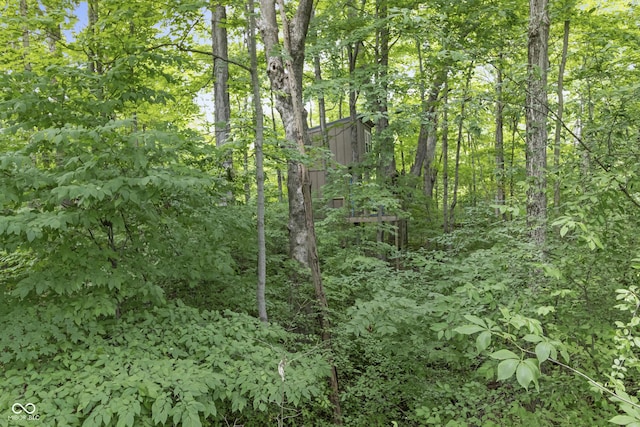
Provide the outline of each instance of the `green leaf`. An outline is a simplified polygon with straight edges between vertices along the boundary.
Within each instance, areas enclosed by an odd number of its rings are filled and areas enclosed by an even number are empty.
[[[499,360],[511,359],[520,360],[520,359],[516,354],[509,350],[505,349],[501,349],[491,354],[490,357]]]
[[[478,332],[482,331],[486,331],[486,328],[476,325],[464,325],[466,326],[461,326],[454,329],[455,332],[465,335],[469,335]]]
[[[507,379],[511,377],[514,373],[519,364],[519,360],[513,359],[504,360],[498,364],[497,373],[497,379],[502,381]]]
[[[547,342],[541,342],[536,345],[535,352],[538,359],[539,363],[542,363],[548,359],[554,347],[551,343]]]
[[[132,427],[134,424],[134,415],[133,413],[128,411],[129,412],[119,413],[119,414],[118,423],[117,421],[116,427]]]
[[[543,341],[543,338],[537,335],[532,334],[528,334],[523,337],[523,340],[529,342],[533,343],[537,343]]]
[[[164,394],[158,397],[152,405],[152,418],[154,423],[159,424],[165,424],[168,417],[169,412],[171,408],[171,404],[166,395]]]
[[[537,314],[540,315],[544,316],[552,312],[555,312],[555,307],[553,306],[541,306],[543,307],[539,307],[536,311]]]
[[[464,315],[465,319],[477,325],[481,326],[485,329],[488,329],[488,327],[485,321],[482,319],[474,315]]]
[[[198,413],[194,408],[188,408],[190,409],[182,414],[182,425],[186,427],[203,427]]]
[[[476,345],[478,353],[479,353],[487,349],[491,342],[491,339],[492,335],[490,331],[483,331],[476,339]]]
[[[639,420],[633,417],[626,415],[617,415],[609,420],[609,423],[610,422],[617,425],[628,425],[635,422],[638,422]]]
[[[524,363],[520,363],[517,367],[516,374],[516,378],[518,382],[523,388],[528,389],[528,385],[534,380],[535,376],[534,372],[532,371],[531,367]]]

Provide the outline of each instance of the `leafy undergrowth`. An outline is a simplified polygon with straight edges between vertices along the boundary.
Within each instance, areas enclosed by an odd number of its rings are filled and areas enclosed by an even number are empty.
[[[431,250],[424,249],[403,254],[399,266],[368,256],[356,247],[347,247],[328,261],[334,268],[326,281],[332,306],[341,320],[335,336],[338,368],[344,393],[345,424],[349,426],[401,426],[605,426],[618,413],[618,405],[580,376],[552,362],[559,360],[600,381],[608,381],[607,373],[616,354],[614,341],[615,327],[610,320],[615,302],[615,280],[603,287],[586,290],[558,275],[558,271],[568,271],[567,263],[578,264],[590,256],[589,248],[582,248],[571,257],[562,254],[567,245],[558,244],[558,252],[550,252],[548,263],[542,264],[534,258],[532,248],[524,242],[521,224],[514,222],[473,231],[473,225],[439,239]],[[572,279],[581,282],[580,274],[593,274],[594,268],[590,265],[572,271]],[[623,379],[628,387],[637,375],[636,365],[630,366]],[[586,291],[599,296],[601,303],[595,306]]]
[[[225,422],[252,425],[275,425],[278,418],[296,413],[300,406],[324,395],[324,381],[329,369],[320,354],[299,355],[288,353],[281,343],[290,339],[287,333],[276,326],[265,327],[251,317],[230,312],[208,312],[178,304],[150,310],[126,313],[120,320],[98,320],[78,325],[54,309],[43,306],[23,307],[7,312],[2,320],[8,327],[0,337],[0,347],[4,349],[0,362],[5,377],[0,388],[0,406],[3,410],[0,425],[27,425],[30,421],[22,421],[7,411],[16,402],[33,403],[37,409],[36,417],[47,426],[151,426],[178,425],[187,426],[220,425]],[[278,374],[278,362],[287,359],[284,382]]]

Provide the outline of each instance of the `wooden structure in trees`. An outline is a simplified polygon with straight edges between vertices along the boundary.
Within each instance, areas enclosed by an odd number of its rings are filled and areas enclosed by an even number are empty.
[[[364,121],[360,119],[356,120],[355,124],[357,131],[357,137],[354,145],[352,142],[352,133],[353,125],[349,117],[330,122],[326,126],[326,145],[322,134],[322,130],[320,126],[309,129],[308,133],[313,146],[327,148],[331,153],[332,161],[345,166],[350,166],[364,159],[367,153],[371,152],[372,146],[372,131],[373,123]],[[322,188],[326,183],[326,168],[322,161],[310,166],[309,171],[313,198],[322,198]]]
[[[358,119],[354,124],[350,118],[344,118],[326,124],[326,138],[323,138],[321,126],[309,129],[308,133],[314,147],[323,147],[330,150],[332,161],[345,166],[351,166],[363,161],[372,150],[372,133],[373,123]],[[310,166],[309,171],[312,195],[315,200],[323,197],[322,187],[326,184],[327,175],[326,162],[318,162]],[[355,223],[395,222],[399,220],[397,216],[384,214],[382,209],[377,212],[360,212],[355,209],[350,209],[350,215],[346,222]],[[344,197],[335,198],[329,202],[331,207],[336,208],[343,207],[348,195]],[[353,135],[352,131],[355,124],[356,128],[356,141],[352,142]]]

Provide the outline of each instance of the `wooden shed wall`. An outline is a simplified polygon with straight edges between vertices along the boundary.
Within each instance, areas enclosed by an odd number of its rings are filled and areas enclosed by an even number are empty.
[[[327,124],[327,129],[329,148],[334,161],[343,165],[349,165],[354,162],[351,141],[351,132],[352,124],[349,118],[344,118]],[[310,166],[310,175],[313,197],[322,197],[321,187],[326,184],[326,178],[325,171],[320,161],[319,163]],[[366,152],[365,141],[365,128],[370,130],[370,126],[365,124],[360,120],[356,120],[357,130],[357,148],[360,160],[363,160]],[[322,147],[322,135],[320,127],[316,127],[309,130],[309,135],[313,146]]]
[[[326,177],[325,170],[310,170],[309,172],[310,176],[312,197],[315,198],[322,198],[322,188],[326,183]]]

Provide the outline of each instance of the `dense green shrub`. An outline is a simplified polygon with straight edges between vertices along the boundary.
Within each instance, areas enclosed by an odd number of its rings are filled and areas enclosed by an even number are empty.
[[[58,307],[39,305],[18,305],[14,310],[5,310],[0,320],[7,327],[0,337],[0,347],[3,351],[0,363],[5,374],[0,390],[0,408],[10,408],[14,402],[33,403],[42,422],[58,426],[101,426],[182,425],[186,426],[219,425],[225,420],[243,420],[249,425],[272,425],[282,414],[291,415],[290,410],[323,394],[322,378],[327,375],[328,367],[320,354],[301,355],[289,354],[281,343],[289,339],[284,331],[274,326],[266,327],[253,318],[227,311],[223,313],[198,310],[180,304],[146,310],[128,312],[119,320],[100,320],[77,322],[61,313]],[[284,382],[278,374],[278,362],[287,359]],[[0,425],[15,425],[8,422],[4,409]]]

